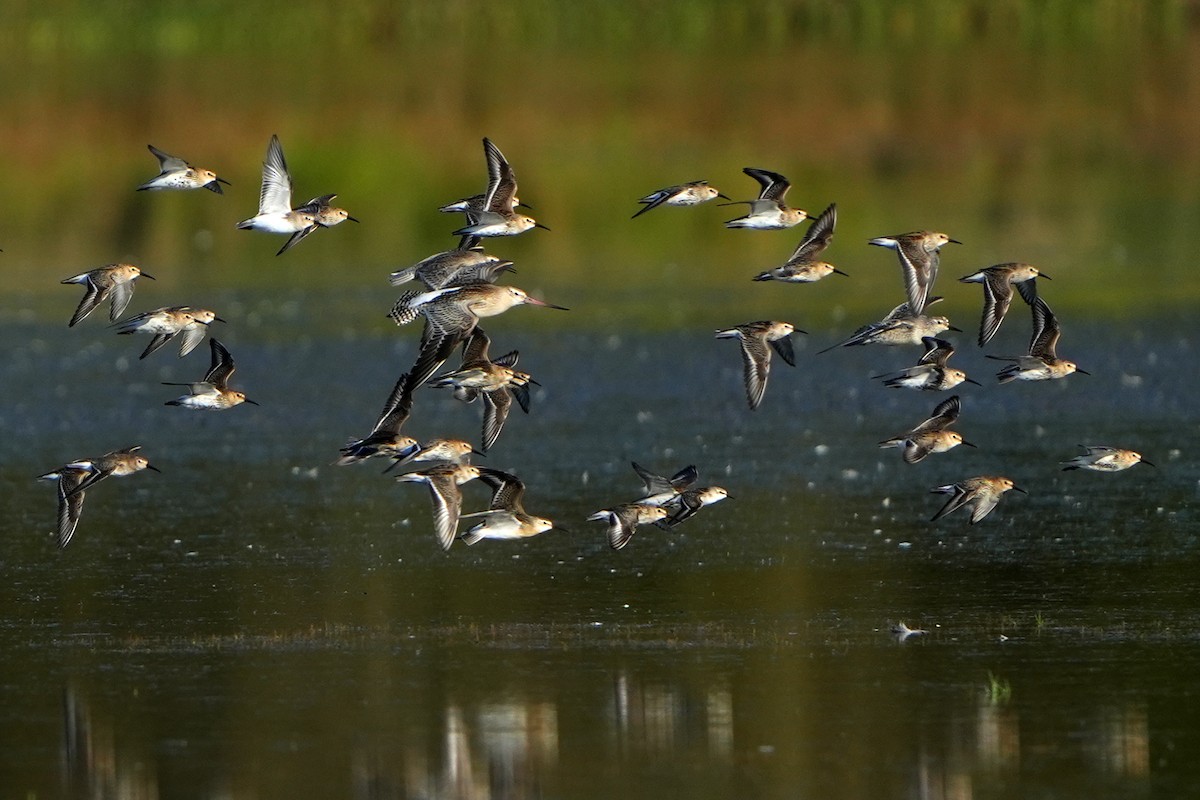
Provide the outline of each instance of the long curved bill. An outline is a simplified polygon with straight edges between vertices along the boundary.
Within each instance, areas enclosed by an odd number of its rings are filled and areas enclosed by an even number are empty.
[[[551,229],[544,225],[540,223],[535,222],[534,226],[545,230],[550,231]]]

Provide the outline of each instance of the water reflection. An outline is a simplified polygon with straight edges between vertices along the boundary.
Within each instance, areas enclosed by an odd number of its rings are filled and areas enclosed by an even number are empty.
[[[73,683],[68,683],[62,693],[63,736],[60,751],[60,777],[62,796],[108,800],[153,800],[159,797],[154,758],[142,745],[140,738],[128,730],[117,730],[114,716],[94,709],[88,694]]]
[[[853,709],[816,702],[782,710],[767,692],[737,690],[727,674],[673,678],[617,666],[604,674],[611,691],[591,691],[589,704],[567,686],[574,679],[564,670],[548,693],[575,697],[570,703],[519,693],[469,700],[474,687],[449,685],[431,715],[406,705],[396,708],[400,727],[351,712],[346,720],[305,721],[304,730],[266,731],[227,762],[216,760],[201,767],[205,797],[235,798],[269,797],[290,786],[314,796],[348,796],[365,800],[400,798],[450,798],[468,800],[554,796],[609,797],[615,791],[631,797],[655,797],[686,773],[700,797],[743,780],[774,785],[786,796],[817,791],[826,797],[907,796],[928,800],[962,800],[993,795],[1002,787],[1083,788],[1078,767],[1129,797],[1149,792],[1151,722],[1144,699],[1097,699],[1075,715],[1042,703],[998,702],[990,691],[955,692],[957,703],[922,697],[923,715],[911,720],[887,706],[865,728]],[[117,712],[113,697],[69,681],[62,694],[63,731],[60,752],[61,796],[139,800],[170,795],[166,788],[197,772],[172,761],[171,750],[179,747],[177,724],[147,736],[146,720]],[[308,770],[305,753],[319,753],[324,763],[349,765],[342,774],[316,774],[311,785],[287,776]],[[215,697],[210,727],[222,719],[228,708],[254,702],[254,697]],[[264,765],[279,756],[270,741],[295,740],[294,750],[277,775]],[[871,743],[872,765],[861,763],[847,740]],[[592,780],[581,765],[608,762],[612,773]],[[806,692],[819,700],[820,687],[810,686]],[[781,722],[777,729],[763,725],[774,718]]]
[[[732,754],[733,734],[732,695],[726,685],[706,686],[698,693],[678,683],[655,680],[642,680],[624,668],[614,675],[611,705],[606,711],[610,735],[618,753],[624,758],[669,756],[684,751],[695,751],[703,758],[728,760]]]
[[[1082,761],[1100,778],[1100,782],[1115,782],[1128,797],[1149,791],[1149,723],[1144,702],[1132,700],[1121,703],[1101,703],[1088,710],[1075,727],[1046,724],[1049,709],[1042,708],[1042,715],[1029,710],[1023,712],[982,692],[977,697],[973,710],[955,709],[941,730],[921,739],[911,794],[924,800],[969,800],[981,794],[988,796],[996,786],[1014,785],[1031,779],[1039,783],[1062,783],[1066,765]]]

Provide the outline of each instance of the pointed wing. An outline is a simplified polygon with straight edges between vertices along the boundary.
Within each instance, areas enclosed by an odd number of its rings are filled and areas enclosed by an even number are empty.
[[[913,439],[907,439],[904,443],[904,449],[902,455],[904,462],[910,464],[917,463],[924,459],[931,451],[929,447]]]
[[[1038,294],[1036,284],[1036,277],[1017,284],[1017,289],[1023,299],[1028,304],[1032,306],[1037,302]]]
[[[203,380],[222,390],[227,389],[228,381],[235,370],[234,362],[230,353],[216,338],[210,338],[211,360],[211,365]]]
[[[492,363],[500,366],[512,368],[515,367],[518,362],[519,356],[519,351],[513,350],[493,360]]]
[[[759,197],[760,200],[769,200],[781,204],[790,187],[788,180],[783,176],[777,173],[762,169],[748,167],[743,169],[744,173],[758,181],[762,187]]]
[[[443,550],[449,550],[455,537],[461,511],[462,492],[452,477],[437,475],[430,477],[428,481],[433,505],[433,518],[436,536]]]
[[[811,260],[828,247],[833,235],[836,222],[836,203],[829,205],[810,225],[805,235],[789,259],[788,263]]]
[[[313,214],[318,214],[325,210],[329,209],[331,203],[337,196],[337,194],[325,194],[311,199],[294,210],[301,211]]]
[[[69,543],[74,533],[80,518],[84,500],[84,492],[79,488],[87,474],[78,470],[67,469],[62,471],[58,484],[58,504],[57,539],[59,548],[65,548]]]
[[[954,485],[953,490],[953,495],[939,511],[930,520],[935,521],[960,508],[972,499],[975,491],[969,491],[958,485]]]
[[[158,333],[153,336],[151,340],[139,357],[139,360],[144,359],[165,345],[176,334],[162,333]],[[181,355],[185,354],[181,352]]]
[[[633,468],[643,483],[644,487],[644,494],[650,496],[665,493],[674,493],[675,489],[672,480],[651,472],[636,462],[630,462]]]
[[[485,209],[492,212],[507,214],[512,212],[517,188],[516,178],[509,164],[500,151],[486,136],[483,141],[489,176],[489,183],[485,201]]]
[[[770,340],[770,345],[780,356],[783,360],[791,366],[795,366],[795,359],[793,346],[791,336],[789,335],[776,339]]]
[[[108,290],[100,288],[93,277],[89,275],[88,279],[85,285],[85,293],[71,319],[68,327],[72,327],[85,318],[102,302],[108,294]]]
[[[607,532],[608,541],[612,549],[617,550],[622,549],[631,539],[636,529],[638,516],[636,508],[628,505],[615,508],[609,514],[609,526]]]
[[[184,160],[166,153],[151,145],[147,147],[158,160],[160,164],[160,173],[165,173],[180,170],[190,169],[190,165]]]
[[[490,392],[483,392],[482,451],[486,452],[494,445],[506,421],[514,398],[506,387]]]
[[[204,338],[208,331],[207,325],[193,322],[185,327],[182,331],[179,353],[179,357],[184,357],[194,349]]]
[[[286,163],[280,142],[277,135],[272,135],[263,165],[262,182],[260,193],[259,214],[284,213],[291,211],[291,200],[293,185]]]
[[[689,465],[676,472],[670,479],[670,485],[675,491],[680,492],[684,491],[698,479],[698,471],[695,465]]]
[[[464,366],[471,363],[488,361],[488,349],[491,341],[482,328],[476,327],[464,344],[461,364]]]
[[[672,528],[680,524],[696,514],[702,506],[699,497],[692,492],[687,492],[679,496],[680,505],[678,510],[671,516],[663,520],[659,523],[660,527],[668,528]]]
[[[372,431],[372,434],[383,432],[395,434],[399,432],[400,428],[410,415],[413,402],[412,389],[408,384],[409,372],[401,375],[395,384]]]
[[[1031,306],[1033,321],[1033,332],[1028,355],[1044,359],[1056,359],[1056,346],[1061,334],[1061,330],[1056,317],[1045,302],[1039,296]]]
[[[923,312],[927,302],[928,295],[937,275],[940,258],[937,250],[926,251],[920,238],[900,237],[897,241],[896,251],[900,260],[907,294],[909,309],[919,314]]]
[[[524,413],[528,414],[530,407],[530,392],[528,384],[510,385],[508,388],[518,403]]]
[[[931,416],[913,429],[910,433],[917,433],[942,430],[950,426],[958,419],[961,409],[961,402],[959,396],[955,395],[936,405]]]
[[[493,493],[489,506],[489,510],[524,511],[521,504],[525,487],[523,483],[514,475],[496,469],[481,467],[479,478],[491,488]]]
[[[681,185],[661,189],[641,198],[638,202],[647,204],[634,214],[631,218],[635,218],[657,207],[666,201],[677,192],[684,187]]]
[[[127,307],[132,297],[134,286],[134,280],[113,282],[109,294],[111,298],[109,317],[111,322],[116,322]]]
[[[321,227],[319,224],[314,223],[303,228],[293,233],[275,255],[279,256],[290,249]]]
[[[744,382],[747,398],[751,409],[756,409],[762,401],[770,371],[770,352],[766,344],[765,338],[761,336],[742,336],[741,341],[744,366]]]
[[[948,341],[934,337],[922,337],[922,343],[926,347],[926,351],[918,361],[918,364],[928,364],[946,368],[947,361],[955,351],[954,346]]]
[[[997,332],[1010,306],[1013,295],[1012,285],[1007,279],[1007,274],[1001,274],[988,272],[983,282],[984,298],[984,304],[978,341],[980,347],[984,346]]]
[[[974,524],[978,522],[988,515],[998,504],[1000,500],[1001,494],[997,492],[981,492],[977,491],[973,496],[974,505],[970,520],[970,524]]]

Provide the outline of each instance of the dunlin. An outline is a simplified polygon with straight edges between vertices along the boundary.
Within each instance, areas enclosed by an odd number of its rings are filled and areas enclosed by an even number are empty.
[[[633,536],[638,525],[659,522],[665,519],[669,513],[665,507],[646,503],[634,502],[615,506],[611,509],[602,509],[586,518],[590,521],[604,520],[608,525],[607,536],[610,546],[616,550],[623,548]]]
[[[123,477],[145,469],[160,471],[145,458],[137,453],[142,447],[138,445],[108,453],[97,458],[87,458],[71,462],[39,477],[46,480],[58,479],[58,546],[63,549],[70,542],[80,519],[86,489],[110,476]]]
[[[729,200],[727,196],[721,193],[714,187],[710,186],[706,180],[698,180],[657,190],[641,198],[637,201],[645,205],[630,218],[635,218],[661,205],[680,206],[691,206],[700,204],[719,197]]]
[[[928,303],[928,296],[937,275],[940,258],[940,248],[948,243],[962,244],[943,233],[930,231],[917,231],[910,233],[880,237],[869,240],[870,244],[895,250],[900,262],[910,310],[922,315]]]
[[[135,282],[140,276],[154,280],[153,276],[143,272],[136,265],[120,263],[108,265],[62,280],[61,284],[80,284],[85,286],[85,294],[69,322],[70,328],[85,318],[99,305],[109,298],[110,302],[110,322],[115,322],[124,311],[132,296]]]
[[[462,362],[458,369],[431,380],[429,385],[435,387],[453,387],[455,398],[469,403],[482,396],[484,407],[481,446],[485,453],[493,446],[503,428],[515,398],[524,412],[528,413],[530,401],[528,384],[538,385],[528,374],[514,369],[520,354],[516,350],[492,360],[488,356],[489,338],[478,326],[464,346]]]
[[[818,260],[817,256],[828,247],[833,235],[836,222],[836,204],[830,204],[812,223],[795,251],[784,265],[761,273],[752,280],[759,281],[775,280],[794,283],[808,283],[817,281],[833,273],[847,275],[843,271],[825,262]]]
[[[312,215],[313,223],[292,234],[276,255],[280,255],[301,241],[319,228],[326,228],[333,227],[345,221],[352,221],[358,223],[358,219],[352,216],[344,209],[332,206],[331,201],[336,198],[337,194],[327,194],[312,199],[303,205],[296,208],[295,212],[302,215]]]
[[[181,334],[179,357],[186,356],[203,340],[211,322],[225,322],[211,310],[184,306],[162,308],[142,313],[116,324],[116,332],[121,335],[148,333],[153,337],[138,359],[143,359],[164,346],[173,338]]]
[[[511,261],[506,261],[486,253],[479,246],[465,249],[456,249],[435,254],[410,267],[390,273],[389,280],[394,287],[416,279],[431,290],[477,283],[494,283],[499,274],[505,271],[513,271]]]
[[[201,381],[192,383],[163,382],[165,386],[189,386],[190,393],[164,403],[170,406],[179,406],[192,409],[219,410],[227,409],[243,403],[258,405],[255,401],[248,399],[243,392],[228,389],[228,382],[235,370],[234,360],[228,350],[216,338],[210,338],[211,358],[211,365],[209,370]]]
[[[930,492],[954,495],[946,503],[930,520],[934,521],[964,506],[972,510],[969,524],[975,524],[988,515],[996,506],[1004,493],[1010,490],[1028,493],[1014,485],[1013,481],[1005,477],[980,476],[966,479],[957,483],[936,487]]]
[[[1091,374],[1078,368],[1075,363],[1056,357],[1056,347],[1061,335],[1061,330],[1057,319],[1043,299],[1034,294],[1027,298],[1030,302],[1033,322],[1033,333],[1027,355],[1014,358],[1001,357],[989,355],[991,359],[1014,362],[1000,370],[997,376],[1001,385],[1015,380],[1034,381],[1059,379],[1074,373],[1086,375]],[[1020,290],[1025,297],[1026,287],[1033,287],[1034,281],[1019,284]],[[1029,292],[1037,292],[1031,288]]]
[[[346,465],[377,456],[403,459],[420,449],[417,440],[400,432],[403,425],[410,415],[413,403],[412,391],[409,385],[409,374],[405,373],[397,380],[371,433],[360,439],[352,440],[340,450],[340,456],[334,465]]]
[[[473,545],[485,538],[496,539],[520,539],[532,537],[556,527],[551,520],[530,515],[524,509],[522,504],[525,486],[515,475],[495,469],[480,468],[480,479],[489,485],[493,492],[489,510],[461,515],[465,518],[481,517],[483,521],[473,526],[461,537],[466,544]]]
[[[908,345],[920,345],[925,337],[934,337],[947,330],[960,331],[944,316],[913,315],[907,302],[899,305],[880,321],[868,324],[859,328],[848,338],[817,352],[818,355],[840,347],[872,345],[876,344],[889,346]],[[942,299],[940,296],[928,299],[927,308]]]
[[[1011,304],[1014,286],[1039,277],[1050,279],[1035,267],[1029,264],[1012,262],[994,265],[980,270],[970,275],[960,278],[960,282],[973,282],[983,284],[984,302],[978,341],[979,346],[984,346],[997,332]],[[1037,284],[1030,283],[1031,289]]]
[[[237,224],[236,228],[288,235],[289,239],[277,253],[281,254],[293,243],[294,235],[318,224],[315,210],[293,209],[291,205],[293,182],[287,167],[282,148],[277,135],[271,136],[263,166],[258,214]]]
[[[499,149],[488,139],[484,137],[483,142],[489,177],[489,181],[482,208],[477,211],[466,209],[469,225],[455,231],[455,235],[487,237],[506,236],[520,234],[534,227],[547,228],[530,217],[515,212],[517,184],[513,170]]]
[[[397,476],[397,482],[417,482],[426,484],[430,490],[433,507],[433,516],[435,531],[438,541],[443,550],[448,550],[454,541],[461,512],[462,496],[460,486],[464,483],[480,477],[480,468],[465,464],[441,463],[418,472],[407,473]]]
[[[677,472],[669,478],[651,472],[635,462],[630,462],[633,468],[643,482],[643,497],[634,502],[639,504],[650,505],[665,505],[676,500],[681,493],[691,487],[698,478],[698,471],[695,465],[688,465]]]
[[[498,315],[518,305],[529,304],[561,310],[567,309],[531,297],[519,288],[489,284],[474,284],[466,286],[440,289],[424,293],[411,292],[401,295],[388,315],[398,324],[405,324],[422,315],[426,320],[417,361],[412,370],[413,385],[424,384],[445,361],[457,346],[472,334],[480,318]]]
[[[152,145],[147,145],[150,152],[158,159],[160,166],[160,174],[138,187],[137,191],[154,190],[188,190],[204,188],[218,194],[223,194],[220,184],[229,185],[229,182],[219,177],[211,170],[194,168],[184,160],[161,151]]]
[[[1097,446],[1079,445],[1086,452],[1065,462],[1061,462],[1064,471],[1083,469],[1092,471],[1107,472],[1115,472],[1122,471],[1140,463],[1150,466],[1157,466],[1142,457],[1140,453],[1130,450],[1106,446]]]
[[[463,440],[447,438],[434,438],[426,440],[423,444],[419,444],[408,453],[402,456],[397,456],[395,462],[386,469],[385,473],[399,466],[412,462],[441,463],[464,465],[470,464],[470,455],[485,455],[479,451],[474,449],[470,443]]]
[[[780,174],[761,169],[747,167],[742,171],[760,183],[762,188],[758,198],[746,201],[737,201],[721,205],[749,204],[750,208],[749,213],[741,217],[725,222],[727,228],[745,228],[771,230],[791,228],[798,224],[809,216],[806,211],[789,207],[784,201],[791,184]]]
[[[890,388],[907,388],[916,390],[935,391],[947,390],[964,382],[979,385],[977,381],[968,378],[964,371],[947,367],[948,358],[956,351],[950,342],[933,337],[924,337],[921,342],[926,346],[926,351],[915,366],[889,374],[872,376],[872,379],[884,379],[884,385]]]
[[[696,514],[701,508],[721,501],[729,497],[727,490],[719,486],[710,486],[697,489],[690,489],[681,493],[673,503],[676,507],[673,513],[668,518],[656,523],[660,528],[670,529],[680,524]]]
[[[787,322],[771,321],[758,321],[716,331],[716,338],[737,338],[741,341],[744,369],[744,382],[748,403],[752,410],[758,407],[764,395],[769,375],[771,358],[768,344],[791,366],[795,365],[794,352],[790,337],[795,332],[803,333]]]
[[[961,444],[971,447],[976,446],[965,441],[960,434],[948,428],[958,420],[961,409],[960,398],[956,395],[938,404],[930,417],[905,434],[880,442],[879,448],[903,448],[903,459],[906,463],[915,464],[931,454],[945,452]]]

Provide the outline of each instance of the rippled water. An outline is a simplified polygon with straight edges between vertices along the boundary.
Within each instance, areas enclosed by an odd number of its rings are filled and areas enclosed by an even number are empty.
[[[296,295],[283,300],[237,299],[263,318],[225,336],[240,368],[233,382],[262,404],[209,415],[165,407],[162,380],[185,380],[206,368],[205,350],[180,361],[167,349],[139,363],[140,342],[31,315],[2,325],[14,349],[3,380],[3,586],[3,783],[30,796],[612,797],[695,796],[943,797],[1178,794],[1194,789],[1192,689],[1200,624],[1194,601],[1197,470],[1186,449],[1195,432],[1178,366],[1195,344],[1177,329],[1131,323],[1131,336],[1075,323],[1061,347],[1094,375],[1045,385],[996,387],[977,348],[955,356],[985,387],[965,387],[960,429],[974,444],[911,466],[874,444],[924,418],[940,396],[886,390],[867,378],[910,358],[911,352],[863,349],[813,355],[845,330],[812,330],[793,370],[777,363],[762,408],[744,408],[737,347],[701,329],[656,335],[574,329],[566,315],[531,334],[514,311],[488,327],[499,349],[520,348],[523,366],[541,382],[530,416],[515,414],[485,463],[518,473],[528,484],[526,507],[569,528],[524,542],[437,549],[426,491],[381,477],[377,466],[329,467],[344,438],[367,431],[393,379],[410,361],[417,331],[346,337],[312,335],[302,321],[370,298]],[[624,551],[612,552],[589,512],[637,494],[631,458],[666,473],[690,462],[733,495],[670,534],[644,527]],[[76,540],[62,553],[53,546],[54,489],[31,478],[67,459],[137,442],[164,472],[110,480],[90,492]],[[1024,487],[976,527],[959,516],[928,522],[943,500],[928,488],[984,472],[1008,474]],[[424,389],[410,429],[419,435],[478,435],[478,410]],[[1080,441],[1138,448],[1159,465],[1113,475],[1058,471]],[[1008,322],[989,353],[1024,345],[1024,320]],[[898,643],[889,630],[899,620],[929,632]],[[467,506],[483,506],[487,492],[467,486]]]

